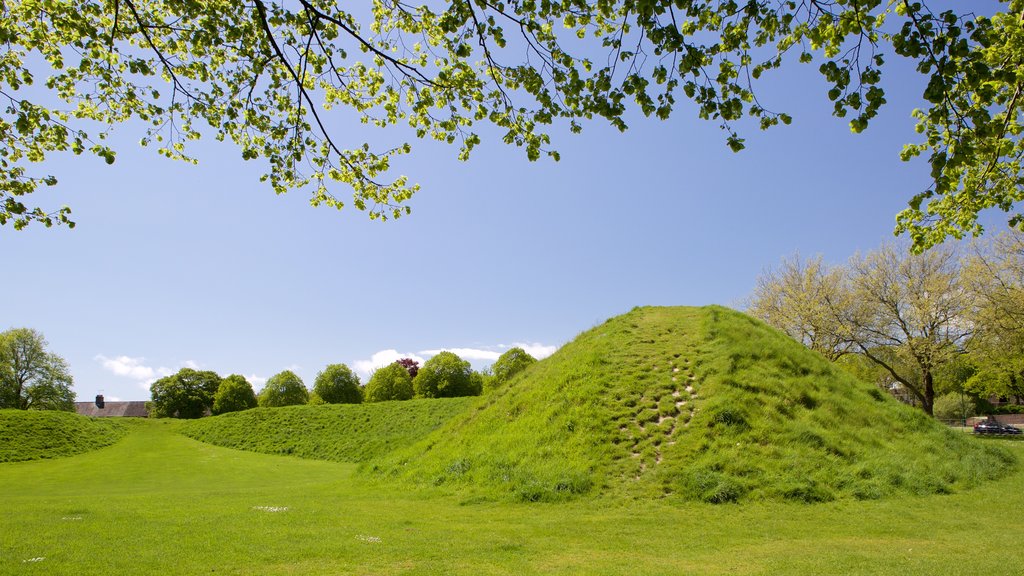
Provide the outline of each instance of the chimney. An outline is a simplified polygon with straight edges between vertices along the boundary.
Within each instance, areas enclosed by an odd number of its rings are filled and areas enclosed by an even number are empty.
[[[95,404],[97,408],[103,409],[105,404],[104,400],[104,396],[101,394],[95,397]]]

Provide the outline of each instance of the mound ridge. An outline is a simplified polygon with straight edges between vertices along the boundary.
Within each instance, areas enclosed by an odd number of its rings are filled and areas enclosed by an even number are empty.
[[[0,409],[0,462],[13,462],[64,457],[76,455],[110,445],[121,439],[128,431],[124,423],[110,418],[90,418],[70,412]]]
[[[1008,451],[952,431],[913,408],[898,403],[869,384],[861,382],[783,334],[739,312],[716,306],[702,308],[640,307],[581,334],[549,358],[534,365],[415,444],[395,451],[369,466],[373,473],[478,492],[484,497],[555,501],[586,493],[631,498],[661,497],[722,503],[751,500],[827,501],[839,498],[877,499],[895,495],[954,492],[1002,475],[1015,464]]]
[[[455,415],[464,412],[474,398],[446,398],[360,404],[308,405],[253,409],[183,422],[181,433],[194,439],[223,447],[270,454],[291,455],[304,458],[344,462],[364,462],[415,442]]]

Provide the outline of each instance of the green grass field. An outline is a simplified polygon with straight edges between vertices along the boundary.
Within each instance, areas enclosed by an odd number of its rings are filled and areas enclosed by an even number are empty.
[[[147,421],[131,426],[128,436],[112,446],[70,458],[0,464],[0,574],[160,574],[628,574],[776,574],[1020,575],[1024,529],[1017,512],[1024,507],[1024,473],[1018,471],[964,493],[870,501],[849,500],[820,504],[766,503],[718,505],[593,497],[560,504],[495,502],[475,503],[427,488],[414,490],[355,473],[355,465],[236,451],[194,441],[177,433],[179,422]],[[1024,444],[993,440],[1020,456],[1024,456]]]
[[[484,397],[342,406],[302,406],[248,411],[189,422],[166,420],[97,420],[66,414],[0,411],[0,451],[9,462],[0,464],[0,574],[184,574],[495,574],[754,575],[891,574],[896,576],[1021,575],[1024,526],[1017,512],[1024,507],[1024,442],[975,437],[951,430],[844,373],[783,335],[734,311],[712,308],[641,308],[597,326]]]

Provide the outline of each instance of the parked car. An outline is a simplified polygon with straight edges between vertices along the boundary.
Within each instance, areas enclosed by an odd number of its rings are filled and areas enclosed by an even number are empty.
[[[976,434],[1013,435],[1018,435],[1023,433],[1020,429],[1010,425],[1002,424],[994,420],[985,420],[975,424],[973,432]]]

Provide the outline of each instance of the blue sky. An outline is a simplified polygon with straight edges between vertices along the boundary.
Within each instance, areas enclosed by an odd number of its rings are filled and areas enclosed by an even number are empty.
[[[843,120],[831,117],[825,86],[814,65],[786,67],[764,86],[761,99],[794,115],[793,125],[760,132],[753,125],[741,126],[749,148],[735,155],[714,123],[700,121],[684,106],[669,122],[631,118],[631,130],[623,134],[594,122],[579,136],[557,129],[552,135],[563,160],[528,162],[521,150],[504,146],[492,131],[482,130],[485,141],[468,162],[458,162],[454,147],[414,141],[414,153],[398,162],[398,170],[422,185],[410,216],[386,223],[369,222],[363,213],[310,207],[302,191],[279,197],[257,179],[263,167],[242,161],[236,148],[210,140],[198,146],[199,167],[170,161],[133,144],[141,133],[130,125],[117,130],[118,161],[111,167],[94,158],[52,157],[47,167],[62,183],[33,199],[49,207],[71,204],[76,229],[0,229],[7,279],[0,305],[0,328],[26,326],[38,329],[70,364],[79,398],[147,399],[149,381],[184,366],[248,375],[258,391],[265,378],[287,368],[296,371],[309,386],[325,364],[344,362],[366,374],[374,359],[390,361],[396,352],[427,358],[434,350],[457,349],[480,369],[510,345],[527,344],[538,354],[548,353],[583,330],[638,305],[739,305],[763,270],[796,251],[838,262],[891,239],[895,214],[928,183],[925,165],[899,162],[899,148],[915,136],[910,111],[919,104],[923,81],[904,64],[889,67],[888,105],[865,134],[852,135]]]

